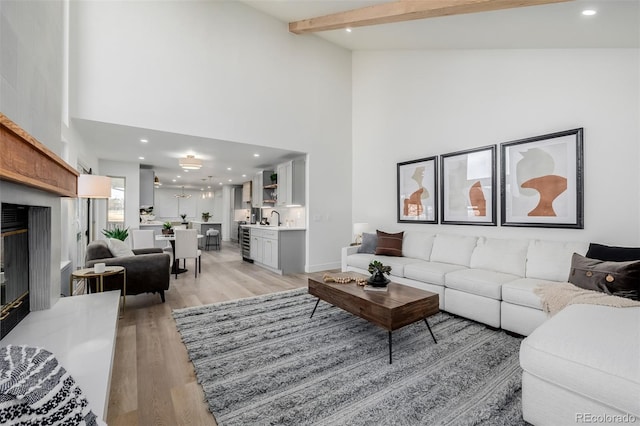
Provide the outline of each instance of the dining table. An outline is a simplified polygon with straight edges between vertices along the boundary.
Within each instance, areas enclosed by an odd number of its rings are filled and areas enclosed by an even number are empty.
[[[179,268],[179,264],[178,260],[175,255],[175,234],[159,234],[155,236],[155,241],[168,241],[172,247],[173,257],[174,260],[171,274],[180,274],[185,272],[189,269],[183,268]],[[197,238],[200,239],[204,238],[204,234],[197,234]]]

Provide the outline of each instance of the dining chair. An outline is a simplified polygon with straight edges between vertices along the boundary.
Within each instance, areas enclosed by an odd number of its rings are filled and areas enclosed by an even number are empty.
[[[201,252],[198,248],[197,229],[174,229],[175,239],[175,258],[178,263],[180,259],[184,259],[185,267],[186,269],[186,259],[195,258],[195,276],[197,277],[198,272],[201,272]],[[178,275],[176,269],[176,280]]]
[[[151,248],[155,248],[155,238],[153,230],[146,230],[134,229],[133,231],[132,229],[133,249]]]

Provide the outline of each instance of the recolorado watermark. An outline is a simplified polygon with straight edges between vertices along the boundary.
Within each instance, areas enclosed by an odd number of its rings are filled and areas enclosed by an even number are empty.
[[[588,413],[576,413],[576,423],[595,424],[600,424],[604,423],[611,424],[630,424],[635,423],[639,420],[634,415],[626,414],[600,414]]]

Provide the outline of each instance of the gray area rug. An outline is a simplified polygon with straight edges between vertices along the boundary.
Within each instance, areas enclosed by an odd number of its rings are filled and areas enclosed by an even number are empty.
[[[393,365],[388,364],[388,335],[386,331],[321,300],[313,319],[309,317],[317,299],[307,294],[306,288],[259,297],[172,311],[212,412],[220,425],[474,425],[524,425],[521,412],[521,371],[518,358],[520,339],[467,320],[441,312],[429,318],[429,323],[439,343],[434,343],[423,321],[393,332]]]

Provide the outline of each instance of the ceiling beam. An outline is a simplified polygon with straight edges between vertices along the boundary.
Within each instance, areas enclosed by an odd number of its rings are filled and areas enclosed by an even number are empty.
[[[289,31],[296,34],[300,34],[330,30],[350,28],[407,21],[435,17],[482,12],[505,9],[564,2],[574,0],[400,0],[308,19],[293,22],[289,22]]]

